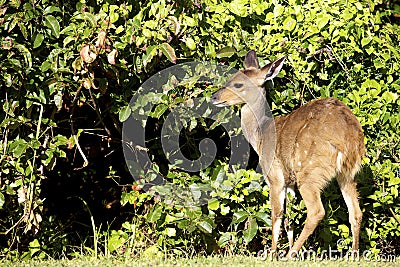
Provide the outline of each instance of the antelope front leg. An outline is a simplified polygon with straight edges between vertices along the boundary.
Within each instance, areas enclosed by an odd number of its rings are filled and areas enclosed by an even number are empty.
[[[277,245],[280,233],[281,225],[284,211],[285,191],[286,191],[284,186],[276,186],[271,183],[270,186],[270,193],[271,209],[272,215],[271,213],[272,227],[272,241],[271,252],[274,253],[277,251]]]

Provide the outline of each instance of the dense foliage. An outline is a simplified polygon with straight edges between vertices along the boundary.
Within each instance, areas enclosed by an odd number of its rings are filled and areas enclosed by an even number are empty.
[[[400,97],[400,6],[390,1],[346,1],[342,0],[280,1],[246,0],[220,1],[211,0],[175,1],[162,0],[134,1],[105,0],[101,1],[40,1],[0,0],[1,59],[0,64],[1,89],[0,140],[0,244],[2,254],[23,257],[72,255],[83,247],[95,253],[143,253],[154,257],[166,251],[187,255],[206,252],[233,253],[247,251],[256,252],[270,243],[268,189],[254,170],[257,160],[253,155],[249,169],[230,172],[227,163],[228,152],[222,148],[230,142],[213,122],[193,118],[186,131],[186,142],[194,148],[205,134],[220,140],[222,150],[211,167],[195,174],[169,167],[160,153],[159,132],[153,131],[148,138],[147,146],[161,175],[178,183],[195,184],[204,178],[214,182],[220,176],[225,176],[225,191],[202,207],[194,208],[168,205],[140,189],[127,170],[122,152],[121,127],[132,111],[129,100],[143,82],[157,72],[176,63],[191,61],[212,61],[240,68],[244,54],[250,49],[255,49],[264,63],[286,54],[287,62],[270,95],[274,116],[285,115],[305,102],[315,98],[333,96],[343,100],[360,120],[366,137],[367,153],[359,180],[360,201],[364,215],[360,249],[369,250],[374,254],[385,253],[398,254],[400,231],[400,202],[399,198],[400,174],[399,151]],[[340,249],[347,249],[351,242],[346,206],[334,182],[324,193],[323,199],[327,215],[306,245],[321,249],[336,245],[336,240],[343,239]],[[214,89],[210,86],[188,85],[160,100],[154,100],[155,112],[150,112],[149,128],[156,129],[163,123],[168,111],[188,100],[190,91],[208,98]],[[287,216],[298,226],[305,221],[304,205],[298,199]],[[185,153],[199,153],[196,148]]]

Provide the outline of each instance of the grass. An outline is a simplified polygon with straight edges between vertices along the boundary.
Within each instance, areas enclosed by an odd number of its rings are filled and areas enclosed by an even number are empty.
[[[15,267],[22,266],[61,266],[65,267],[74,266],[110,266],[114,267],[123,266],[167,266],[165,267],[174,266],[180,267],[187,266],[203,266],[207,267],[220,266],[225,266],[229,267],[242,266],[256,267],[260,266],[325,266],[329,267],[334,266],[400,266],[400,260],[398,257],[395,262],[389,262],[377,261],[375,262],[363,260],[357,261],[335,260],[297,261],[274,261],[268,260],[264,261],[254,257],[236,255],[223,257],[216,256],[200,257],[196,257],[189,259],[185,258],[165,259],[161,258],[145,259],[136,259],[103,257],[99,258],[89,257],[84,257],[67,260],[69,259],[57,260],[38,260],[15,262],[2,260],[0,262],[0,266],[11,266]]]

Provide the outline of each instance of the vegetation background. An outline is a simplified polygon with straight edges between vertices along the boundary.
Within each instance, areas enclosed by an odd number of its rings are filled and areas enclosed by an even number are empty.
[[[134,1],[102,0],[96,1],[0,0],[0,100],[1,104],[0,123],[0,254],[8,259],[53,258],[73,257],[80,254],[141,256],[156,257],[166,255],[187,256],[211,254],[256,253],[270,243],[268,189],[254,170],[258,160],[253,152],[248,169],[231,173],[228,168],[229,140],[222,128],[203,119],[193,119],[184,132],[183,152],[189,155],[198,155],[197,145],[205,135],[219,141],[218,155],[212,166],[198,173],[188,173],[169,166],[162,154],[158,132],[168,112],[189,99],[189,91],[209,98],[214,89],[210,86],[182,85],[161,99],[147,96],[156,109],[149,112],[147,147],[158,172],[171,181],[183,185],[213,183],[224,176],[224,190],[204,207],[192,208],[169,205],[139,188],[127,169],[122,151],[121,126],[136,108],[129,105],[131,97],[144,81],[159,71],[175,64],[191,61],[212,61],[240,69],[243,57],[250,48],[256,50],[263,64],[287,54],[287,62],[269,98],[275,116],[284,115],[311,99],[332,96],[343,100],[360,120],[366,137],[367,153],[362,171],[358,177],[361,206],[364,214],[360,250],[368,250],[373,255],[398,255],[400,246],[399,153],[400,97],[400,4],[390,0],[312,0],[308,1],[252,0],[194,0],[186,1],[152,0]],[[323,194],[326,216],[305,246],[320,251],[329,247],[345,251],[351,244],[346,206],[334,182]],[[288,216],[297,226],[305,222],[304,206],[300,200],[295,200]],[[288,249],[283,241],[280,249]]]

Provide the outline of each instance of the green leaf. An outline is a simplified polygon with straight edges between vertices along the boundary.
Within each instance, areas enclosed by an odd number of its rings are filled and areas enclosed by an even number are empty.
[[[388,186],[391,186],[400,184],[400,178],[398,177],[394,177],[394,174],[393,177],[392,176],[388,183]]]
[[[153,207],[149,213],[148,212],[147,218],[148,222],[154,223],[158,221],[161,217],[162,213],[162,206],[158,205],[154,207]]]
[[[1,210],[5,202],[5,198],[3,193],[0,192],[0,208]]]
[[[168,227],[170,228],[166,228],[165,231],[166,235],[167,233],[167,236],[171,237],[176,236],[176,229],[174,228]]]
[[[265,226],[271,226],[271,222],[270,215],[266,213],[262,212],[257,212],[255,216],[257,216],[255,217],[261,221],[267,225]]]
[[[13,153],[14,157],[21,157],[25,152],[28,147],[28,143],[24,140],[22,139],[18,139],[16,140],[10,144],[9,148],[11,153]]]
[[[29,243],[29,250],[32,256],[33,255],[35,254],[35,253],[40,251],[40,244],[38,240],[36,239],[35,239]]]
[[[354,15],[351,11],[352,10],[346,9],[345,9],[343,14],[342,15],[345,20],[350,20],[352,19]]]
[[[51,33],[57,38],[59,38],[60,32],[60,27],[59,23],[56,18],[52,15],[46,15],[45,18],[44,25],[51,30]]]
[[[253,239],[257,232],[258,228],[257,222],[255,217],[250,217],[248,223],[248,227],[247,229],[243,231],[243,238],[246,243],[248,243]]]
[[[120,110],[119,114],[119,118],[120,122],[123,122],[127,120],[131,114],[131,109],[129,105],[124,107]]]
[[[113,252],[124,245],[125,241],[121,236],[117,235],[112,235],[108,240],[108,249],[111,253]]]
[[[18,22],[18,20],[19,19],[15,18],[11,20],[8,25],[8,32],[10,32],[14,29]]]
[[[111,12],[109,14],[111,23],[113,23],[117,22],[119,18],[119,14],[116,12],[114,11],[118,11],[119,7],[120,6],[114,5],[110,5],[109,11]]]
[[[370,38],[363,38],[361,41],[361,46],[363,47],[369,44],[372,39]]]
[[[157,54],[157,46],[150,46],[146,49],[146,53],[142,56],[143,67],[144,66],[146,67],[149,62],[151,62],[152,58]]]
[[[366,89],[377,88],[375,89],[381,90],[381,86],[377,81],[373,79],[370,79],[365,81],[361,84],[361,88]]]
[[[46,72],[49,68],[50,69],[52,65],[51,62],[50,62],[46,60],[47,61],[45,61],[41,64],[40,69],[42,72]]]
[[[223,204],[220,206],[221,214],[225,216],[226,215],[230,212],[230,206],[226,206]]]
[[[44,39],[44,35],[40,33],[38,33],[35,38],[34,43],[34,44],[33,48],[35,48],[39,47],[42,43]]]
[[[316,21],[316,24],[319,30],[320,30],[324,27],[326,26],[329,21],[331,17],[331,16],[327,14],[323,14],[319,16]]]
[[[28,37],[28,35],[27,30],[25,26],[22,22],[18,22],[18,27],[19,27],[22,34],[25,39],[29,38]]]
[[[280,17],[283,13],[285,11],[285,7],[283,5],[279,4],[275,4],[274,7],[273,16],[276,17]]]
[[[225,47],[221,49],[217,52],[217,55],[216,53],[217,58],[229,58],[236,53],[236,50],[232,47]]]
[[[184,219],[179,221],[178,221],[177,225],[179,229],[186,229],[188,226],[188,220]]]
[[[168,106],[167,105],[162,103],[162,104],[157,105],[154,111],[154,112],[151,113],[151,116],[159,119],[164,113],[168,108]]]
[[[211,210],[216,210],[218,209],[220,205],[220,201],[218,199],[212,198],[214,199],[210,199],[208,202],[208,209]]]
[[[160,45],[160,49],[165,56],[167,57],[170,62],[175,63],[176,63],[177,59],[174,49],[167,43],[163,43]]]
[[[141,256],[142,256],[147,259],[150,259],[159,258],[163,257],[163,253],[158,249],[157,245],[152,245],[145,250]]]
[[[66,47],[70,42],[75,41],[76,37],[77,36],[67,36],[63,41],[63,47]]]
[[[195,50],[196,48],[196,44],[194,40],[192,38],[188,37],[187,39],[186,37],[186,46],[191,50]]]
[[[62,108],[63,98],[62,92],[61,90],[57,92],[58,93],[54,95],[53,100],[58,110],[60,110]]]
[[[384,98],[385,102],[389,103],[393,102],[394,103],[399,97],[399,95],[395,93],[387,91],[386,91],[382,94],[382,98],[383,100]]]
[[[30,51],[25,46],[20,44],[16,44],[15,47],[23,54],[25,62],[27,65],[25,71],[30,69],[32,66],[32,57]]]
[[[211,224],[205,221],[200,222],[198,225],[197,225],[200,230],[206,233],[207,233],[211,234],[212,232],[212,228]]]
[[[89,22],[91,27],[94,28],[97,26],[96,20],[94,14],[93,14],[86,12],[82,14],[79,14],[73,17],[75,19],[80,20],[84,20]]]
[[[55,6],[49,6],[45,8],[43,15],[45,15],[56,12],[62,12],[60,8]]]
[[[297,23],[297,22],[294,18],[288,17],[287,17],[283,23],[283,27],[284,29],[289,31],[293,31]]]
[[[237,224],[241,222],[242,222],[247,219],[249,215],[247,211],[238,211],[233,214],[233,218],[231,224],[231,225],[233,224]]]
[[[217,243],[220,247],[222,247],[228,244],[229,242],[232,238],[232,233],[228,232],[226,232],[222,234],[219,239]]]
[[[124,31],[125,30],[124,26],[121,25],[115,30],[115,34],[118,34]]]
[[[367,55],[370,55],[375,52],[375,48],[372,46],[368,47],[365,51],[369,54]]]
[[[350,231],[349,227],[344,224],[340,224],[339,226],[338,224],[338,230],[342,232],[341,233],[345,236],[343,237],[348,237],[350,232]]]
[[[67,145],[69,143],[69,139],[66,136],[62,135],[58,134],[60,135],[55,136],[54,138],[56,146],[60,146]]]
[[[111,22],[112,23],[113,23],[117,22],[119,18],[119,14],[115,12],[111,12],[110,16]]]
[[[197,208],[189,208],[185,209],[185,211],[186,215],[189,219],[194,220],[200,217],[202,213],[201,209]]]
[[[245,17],[248,16],[248,8],[246,5],[248,2],[248,0],[234,0],[229,6],[229,11],[236,15],[241,17]]]

